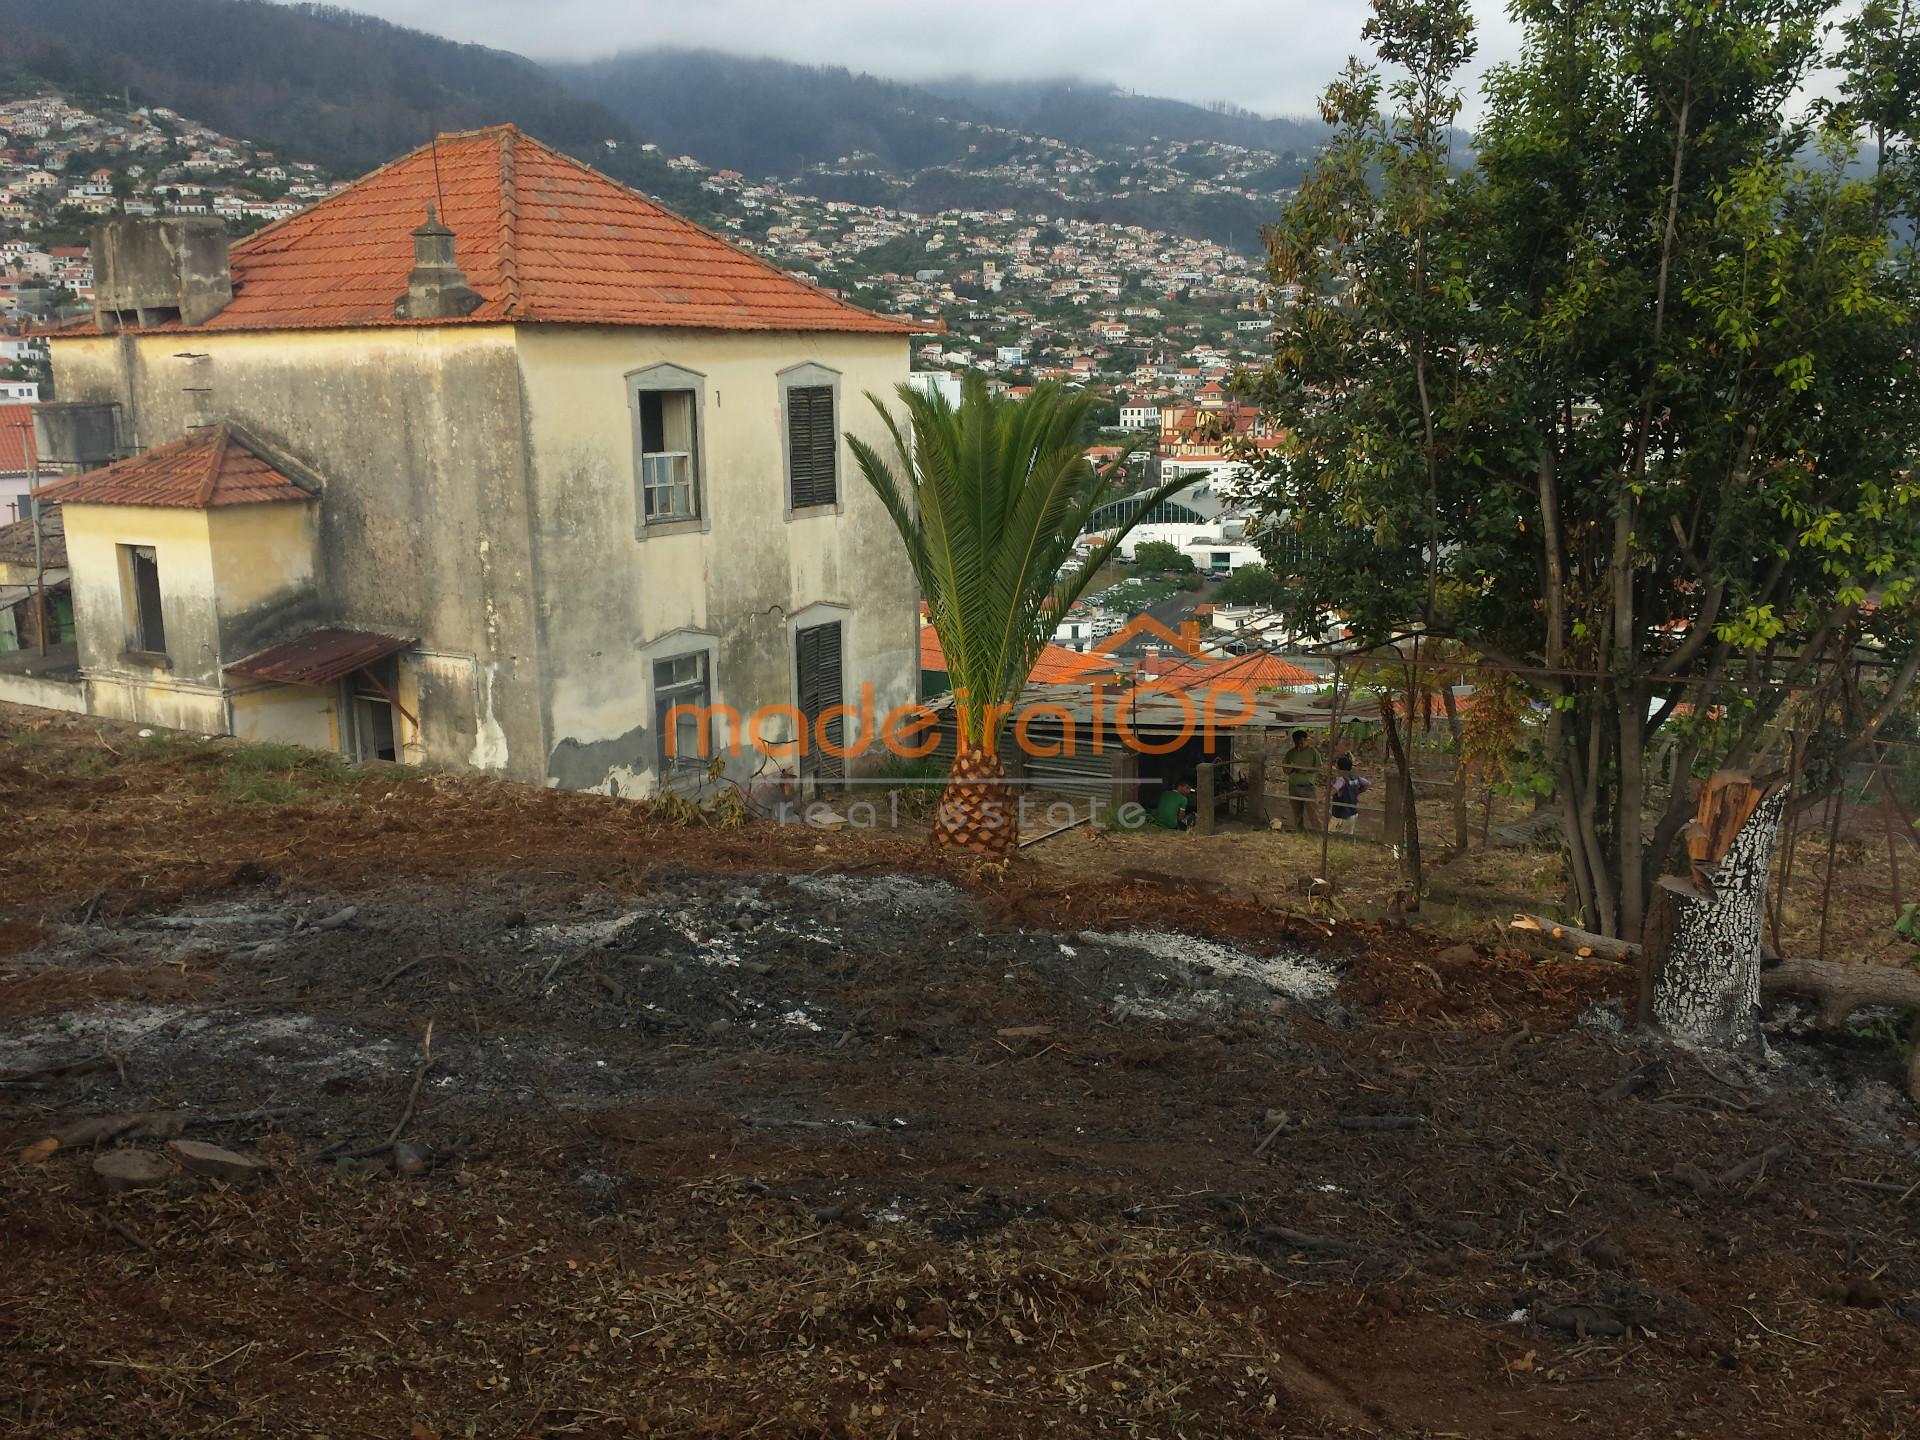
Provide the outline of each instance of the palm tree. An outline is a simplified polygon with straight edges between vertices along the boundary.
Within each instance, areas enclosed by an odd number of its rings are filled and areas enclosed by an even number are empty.
[[[887,455],[849,433],[847,439],[862,471],[889,510],[903,541],[945,655],[956,702],[956,757],[933,825],[934,845],[1005,854],[1018,841],[1018,813],[1000,786],[1005,774],[997,750],[1001,729],[1055,623],[1087,588],[1132,525],[1186,481],[1177,480],[1160,488],[1079,567],[1060,578],[1104,493],[1104,480],[1084,455],[1086,421],[1095,397],[1044,383],[1023,400],[993,397],[978,373],[966,377],[959,406],[902,383],[896,393],[906,412],[905,427],[877,396],[869,396],[888,428],[892,453]]]

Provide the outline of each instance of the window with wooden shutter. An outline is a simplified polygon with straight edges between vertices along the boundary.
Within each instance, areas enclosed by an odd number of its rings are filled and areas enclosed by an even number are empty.
[[[789,506],[793,509],[834,504],[837,500],[837,439],[834,410],[834,387],[827,385],[795,385],[786,390],[789,481]]]
[[[798,707],[808,730],[803,773],[822,778],[837,778],[845,774],[843,757],[825,752],[820,743],[822,732],[815,721],[829,709],[843,704],[842,671],[842,626],[838,621],[798,629],[795,633]],[[835,748],[845,748],[844,716],[835,716],[827,721],[824,730],[826,740]]]

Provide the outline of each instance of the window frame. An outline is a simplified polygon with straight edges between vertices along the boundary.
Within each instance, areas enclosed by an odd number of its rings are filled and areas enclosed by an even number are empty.
[[[786,520],[844,513],[847,468],[843,455],[841,372],[816,362],[810,361],[788,367],[777,373],[778,422],[781,445],[781,473],[783,515]],[[834,495],[832,500],[798,505],[794,503],[793,465],[794,450],[790,419],[790,395],[793,390],[821,388],[829,391],[833,418],[834,458]]]
[[[126,641],[123,655],[149,663],[171,664],[166,645],[166,609],[159,571],[157,546],[135,542],[117,544],[120,568],[121,594],[125,624]],[[142,590],[140,567],[143,560],[150,567],[153,613],[149,616]],[[157,646],[149,643],[157,639]]]
[[[646,706],[647,722],[655,734],[648,762],[653,770],[656,791],[661,792],[705,783],[707,767],[726,739],[716,738],[709,718],[709,757],[676,757],[670,765],[665,753],[666,734],[662,726],[665,712],[661,706],[660,666],[695,656],[700,661],[708,710],[720,703],[717,659],[718,637],[710,631],[689,627],[672,631],[641,647],[640,656],[645,666]]]
[[[785,624],[791,703],[795,715],[806,717],[800,682],[800,632],[834,624],[839,628],[840,695],[835,703],[843,706],[850,703],[847,698],[850,688],[857,693],[852,670],[853,609],[841,601],[821,601],[807,605],[789,616]],[[797,779],[816,786],[844,784],[850,761],[839,757],[826,757],[820,753],[809,735],[804,756],[796,771]],[[839,742],[844,746],[849,740],[843,731]]]
[[[625,374],[631,433],[635,538],[642,541],[661,535],[706,532],[711,524],[706,480],[704,422],[705,375],[664,361]],[[641,396],[648,394],[689,394],[690,428],[688,459],[691,515],[651,520],[647,513],[647,486]]]

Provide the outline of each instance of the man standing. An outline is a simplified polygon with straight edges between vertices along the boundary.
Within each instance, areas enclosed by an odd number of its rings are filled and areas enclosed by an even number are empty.
[[[1330,828],[1334,833],[1355,834],[1360,796],[1369,788],[1371,783],[1368,779],[1353,772],[1353,762],[1351,754],[1341,754],[1336,762],[1336,773],[1330,795]]]
[[[1314,804],[1321,761],[1320,753],[1309,742],[1309,732],[1303,728],[1292,731],[1292,746],[1282,757],[1282,766],[1286,779],[1288,799],[1294,830],[1303,832],[1313,828],[1316,808]]]

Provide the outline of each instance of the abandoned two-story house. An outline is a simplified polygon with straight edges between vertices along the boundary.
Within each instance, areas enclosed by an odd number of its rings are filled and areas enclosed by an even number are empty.
[[[909,375],[909,323],[846,305],[510,127],[446,135],[305,211],[233,244],[209,222],[116,219],[98,235],[94,320],[51,337],[58,404],[40,407],[40,445],[63,516],[86,710],[150,724],[486,770],[532,782],[642,794],[705,768],[701,708],[730,707],[772,743],[818,733],[823,711],[870,696],[877,714],[914,698],[918,658],[914,585],[888,514],[851,464],[843,433],[885,438],[876,408]],[[810,742],[797,764],[825,776],[840,764]],[[749,745],[729,768],[741,776],[766,764]]]

